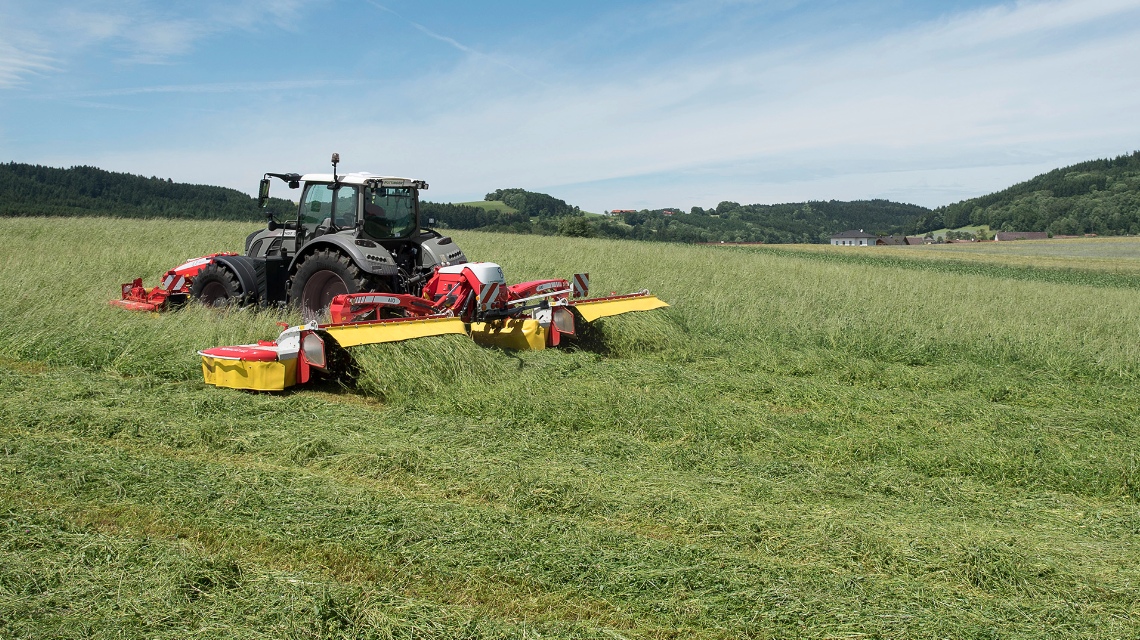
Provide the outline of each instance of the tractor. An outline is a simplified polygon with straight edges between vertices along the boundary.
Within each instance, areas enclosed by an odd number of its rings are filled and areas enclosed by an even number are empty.
[[[167,273],[160,286],[146,291],[140,280],[124,285],[122,299],[113,303],[126,308],[157,311],[192,297],[208,305],[296,306],[307,321],[323,316],[336,295],[374,292],[419,295],[435,268],[467,263],[465,255],[450,238],[420,224],[419,192],[429,187],[425,181],[360,173],[337,174],[339,154],[332,154],[332,174],[265,173],[259,185],[259,208],[267,208],[272,177],[285,182],[290,189],[302,189],[296,219],[281,221],[272,213],[267,213],[267,227],[247,236],[244,255],[221,253],[193,260]]]

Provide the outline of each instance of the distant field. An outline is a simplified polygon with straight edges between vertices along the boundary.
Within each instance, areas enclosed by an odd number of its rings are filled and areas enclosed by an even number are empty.
[[[192,308],[160,317],[108,307],[121,282],[143,275],[149,284],[183,258],[239,247],[253,224],[90,219],[0,219],[0,638],[372,637],[491,638],[1131,638],[1140,636],[1140,309],[1132,239],[915,248],[713,247],[463,232],[451,233],[472,259],[498,261],[511,281],[589,271],[595,294],[651,288],[673,307],[603,321],[592,341],[577,350],[516,353],[481,348],[455,336],[357,349],[358,382],[271,395],[205,387],[195,350],[273,337],[290,314]],[[84,239],[60,250],[59,237]]]
[[[492,211],[500,211],[510,213],[516,213],[518,210],[511,207],[500,201],[474,201],[470,202],[453,203],[464,206],[470,206]],[[590,215],[600,215],[592,212],[582,211]]]
[[[929,232],[935,237],[944,237],[950,231],[968,232],[976,234],[980,230],[984,230],[989,235],[993,235],[988,225],[980,225],[976,226],[971,226],[959,227],[954,229],[944,228]]]
[[[518,210],[507,205],[501,201],[474,201],[470,202],[465,202],[453,203],[458,205],[475,207],[489,211],[496,211],[508,213],[517,213]]]
[[[1140,274],[1140,237],[1117,237],[1001,242],[957,243],[914,246],[838,247],[830,245],[767,245],[761,250],[823,253],[850,256],[860,256],[869,260],[900,259],[905,260],[950,261],[1030,268],[1085,271],[1110,274]]]

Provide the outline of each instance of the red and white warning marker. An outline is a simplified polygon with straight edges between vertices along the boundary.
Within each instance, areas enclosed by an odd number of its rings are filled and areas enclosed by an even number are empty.
[[[589,288],[589,273],[578,273],[573,276],[572,281],[572,296],[575,298],[583,298],[588,296]]]
[[[486,312],[494,308],[496,300],[498,299],[500,291],[500,283],[496,282],[489,282],[482,287],[479,293],[479,311]]]

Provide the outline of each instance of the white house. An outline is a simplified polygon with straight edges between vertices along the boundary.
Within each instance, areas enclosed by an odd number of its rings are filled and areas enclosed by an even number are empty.
[[[831,244],[838,246],[872,246],[876,245],[877,235],[866,233],[862,230],[847,230],[831,236]]]

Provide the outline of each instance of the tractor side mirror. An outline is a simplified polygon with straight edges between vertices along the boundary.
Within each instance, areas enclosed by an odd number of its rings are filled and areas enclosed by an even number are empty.
[[[259,208],[264,208],[267,206],[269,198],[270,182],[270,178],[266,177],[260,180],[258,204]]]

